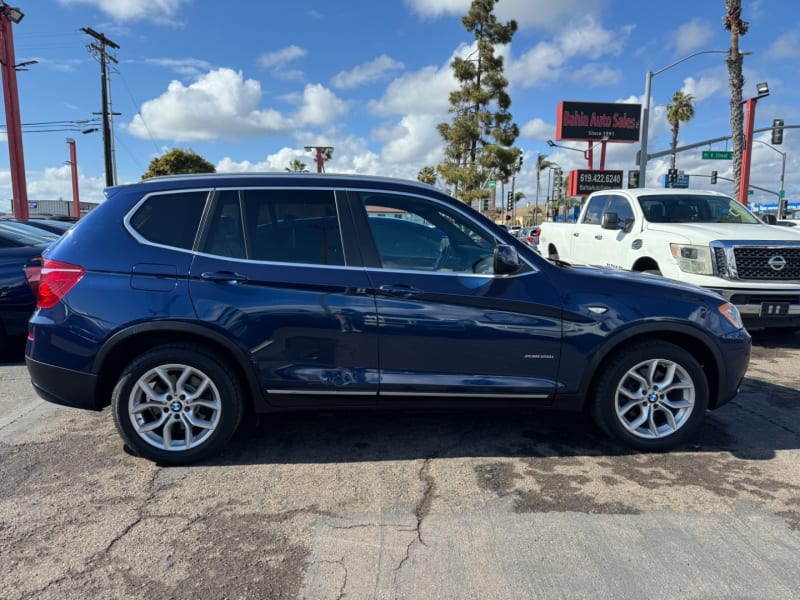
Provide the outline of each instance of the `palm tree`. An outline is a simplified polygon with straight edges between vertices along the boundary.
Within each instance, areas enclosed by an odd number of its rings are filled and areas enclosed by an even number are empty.
[[[741,19],[742,4],[741,0],[724,0],[727,12],[723,19],[725,29],[731,32],[731,46],[727,60],[729,75],[730,97],[730,118],[732,137],[733,161],[734,197],[738,199],[739,195],[742,158],[742,152],[744,148],[744,123],[742,103],[742,92],[744,80],[742,72],[743,56],[739,50],[739,36],[747,33],[749,24]]]
[[[676,169],[676,152],[680,123],[688,123],[694,116],[694,99],[692,95],[678,91],[673,95],[672,104],[667,105],[667,119],[671,126],[672,134],[672,141],[671,146],[672,150],[671,159],[671,168]]]
[[[436,185],[437,176],[434,167],[430,166],[425,166],[418,174],[417,178],[420,182],[432,185]]]
[[[284,170],[288,172],[305,173],[309,172],[306,164],[298,159],[294,159]]]
[[[537,154],[536,169],[536,184],[535,217],[537,220],[538,214],[539,198],[540,194],[541,180],[541,172],[556,164],[551,161],[547,160],[547,155],[539,153]],[[538,221],[533,224],[538,225]]]

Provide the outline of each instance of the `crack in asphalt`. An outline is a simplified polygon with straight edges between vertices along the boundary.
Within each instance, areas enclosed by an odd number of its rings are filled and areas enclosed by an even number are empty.
[[[325,560],[327,561],[320,561],[324,564],[335,564],[341,566],[344,572],[344,578],[339,590],[339,593],[336,600],[342,600],[347,595],[345,591],[347,585],[349,572],[345,564],[345,558],[344,556],[337,561]]]
[[[148,492],[145,498],[135,512],[137,516],[132,522],[125,526],[121,532],[112,538],[105,548],[96,552],[84,561],[83,568],[75,570],[71,568],[66,571],[62,576],[52,581],[48,582],[45,586],[26,594],[23,598],[37,598],[42,593],[68,579],[81,576],[92,569],[100,558],[104,556],[122,539],[132,531],[134,527],[143,521],[148,516],[144,514],[144,510],[151,501],[157,492],[155,488],[155,483],[158,476],[162,470],[160,467],[156,467],[147,483]]]
[[[424,460],[418,473],[418,479],[425,485],[422,494],[415,507],[416,525],[411,531],[416,532],[416,537],[412,539],[407,546],[405,554],[394,571],[394,583],[397,588],[397,577],[406,562],[410,559],[412,547],[419,544],[427,547],[422,535],[422,525],[424,520],[429,513],[433,500],[436,487],[435,479],[429,471],[432,462],[463,444],[466,438],[473,435],[475,430],[474,421],[470,428],[466,431],[452,444],[433,453]]]

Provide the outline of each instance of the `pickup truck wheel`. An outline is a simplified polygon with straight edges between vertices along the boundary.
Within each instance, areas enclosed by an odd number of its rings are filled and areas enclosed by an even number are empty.
[[[682,348],[667,342],[658,341],[639,343],[623,350],[606,365],[595,389],[592,408],[597,424],[616,440],[636,450],[651,451],[664,451],[679,445],[692,435],[703,419],[709,403],[708,384],[704,373],[698,362]]]
[[[134,360],[122,373],[112,393],[112,410],[115,424],[125,443],[135,454],[164,465],[179,465],[194,462],[219,451],[231,438],[238,426],[242,415],[243,395],[237,378],[224,366],[201,348],[187,345],[171,345],[153,349]]]

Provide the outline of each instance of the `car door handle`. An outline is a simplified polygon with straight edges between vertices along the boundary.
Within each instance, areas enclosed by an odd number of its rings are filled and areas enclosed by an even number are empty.
[[[598,240],[602,240],[603,238],[604,237],[600,234],[596,234],[594,237],[594,239]]]
[[[203,272],[200,277],[205,280],[220,283],[240,283],[248,281],[246,277],[234,272],[228,271],[219,271],[215,272]]]
[[[572,236],[573,235],[575,237],[579,237],[579,232],[573,232]]]
[[[422,293],[422,290],[406,285],[383,285],[379,287],[379,291],[384,294],[395,296],[399,296],[408,298]]]

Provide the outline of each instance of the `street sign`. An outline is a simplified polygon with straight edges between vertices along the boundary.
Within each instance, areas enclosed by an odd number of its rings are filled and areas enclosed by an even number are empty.
[[[733,151],[722,151],[708,150],[706,151],[702,151],[702,159],[719,160],[731,160],[733,157]]]
[[[495,187],[496,185],[496,181],[494,180],[488,180],[487,183],[487,187]]]
[[[675,188],[688,188],[689,186],[690,176],[686,174],[680,173],[677,177],[676,181],[670,186],[668,179],[668,175],[664,174],[662,177],[663,187],[668,188],[670,187]]]
[[[779,197],[780,199],[784,199],[785,197],[785,189],[784,191],[783,189],[779,191]]]

